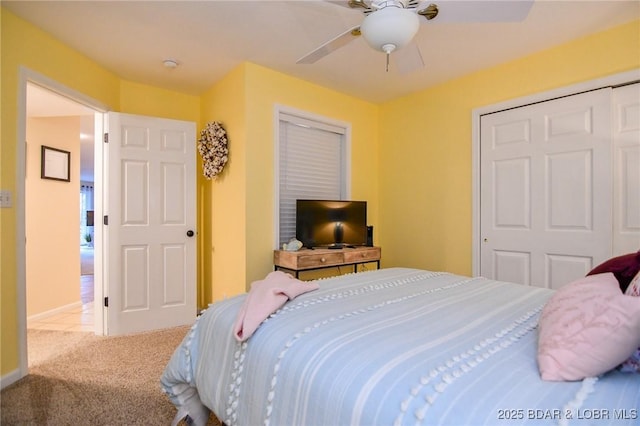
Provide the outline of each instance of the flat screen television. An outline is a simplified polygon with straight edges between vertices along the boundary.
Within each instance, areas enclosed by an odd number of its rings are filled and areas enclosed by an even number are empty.
[[[331,248],[341,248],[355,246],[364,246],[367,242],[367,201],[329,200],[320,200],[298,199],[296,203],[296,238],[303,243],[303,247],[312,248],[316,247]]]

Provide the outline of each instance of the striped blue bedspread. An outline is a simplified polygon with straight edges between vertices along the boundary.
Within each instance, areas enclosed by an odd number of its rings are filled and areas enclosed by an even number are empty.
[[[179,410],[176,419],[189,415],[196,424],[203,422],[210,408],[226,425],[506,425],[520,424],[561,425],[640,425],[640,375],[616,372],[578,382],[545,382],[540,379],[536,362],[538,316],[553,291],[485,279],[405,268],[391,268],[319,280],[320,289],[297,297],[267,319],[247,342],[238,343],[231,330],[245,295],[210,305],[175,352],[162,377],[162,388]]]

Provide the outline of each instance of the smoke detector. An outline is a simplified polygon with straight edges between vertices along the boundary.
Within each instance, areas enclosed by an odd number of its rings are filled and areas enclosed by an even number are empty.
[[[172,69],[177,68],[178,64],[178,63],[176,60],[172,59],[165,59],[163,62],[164,67],[167,68]]]

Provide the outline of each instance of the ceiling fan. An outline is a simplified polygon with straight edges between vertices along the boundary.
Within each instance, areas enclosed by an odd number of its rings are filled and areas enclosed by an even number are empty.
[[[487,0],[440,0],[438,5],[430,2],[433,0],[349,0],[330,2],[355,9],[361,9],[365,16],[361,24],[350,28],[299,59],[296,64],[312,64],[336,50],[344,46],[361,35],[370,47],[386,54],[388,72],[390,54],[412,44],[413,54],[404,55],[405,60],[413,56],[413,65],[408,68],[424,67],[424,61],[417,45],[412,42],[421,24],[436,19],[443,22],[510,22],[523,20],[530,10],[533,0]]]

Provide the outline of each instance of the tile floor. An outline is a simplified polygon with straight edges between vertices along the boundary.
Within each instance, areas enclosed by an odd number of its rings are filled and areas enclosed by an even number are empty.
[[[84,275],[80,276],[82,306],[74,308],[64,312],[59,313],[49,317],[40,319],[36,321],[28,321],[27,326],[28,329],[50,330],[63,331],[82,331],[93,332],[94,328],[93,284],[93,275]]]

